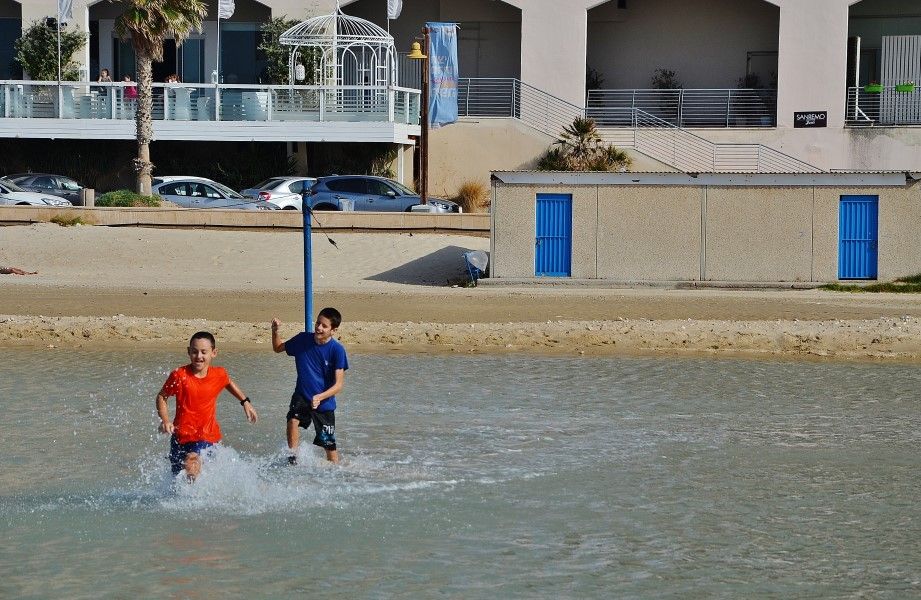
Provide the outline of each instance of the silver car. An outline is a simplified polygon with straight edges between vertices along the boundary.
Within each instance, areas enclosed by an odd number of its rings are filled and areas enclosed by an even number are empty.
[[[285,176],[283,177],[272,177],[250,188],[241,191],[242,195],[255,200],[260,199],[272,203],[281,209],[302,211],[302,197],[305,192],[309,192],[310,188],[317,182],[316,178],[299,176]]]
[[[70,207],[74,206],[68,200],[49,194],[43,194],[26,191],[21,188],[14,183],[5,179],[0,181],[0,205],[26,205],[37,206]]]
[[[246,198],[228,187],[207,178],[176,176],[163,176],[152,179],[152,192],[160,197],[181,207],[188,208],[210,208],[253,210],[277,210],[276,206],[262,200],[253,200]]]

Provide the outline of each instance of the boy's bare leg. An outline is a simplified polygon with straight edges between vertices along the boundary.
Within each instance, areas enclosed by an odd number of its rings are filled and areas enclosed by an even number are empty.
[[[289,463],[294,464],[292,460],[293,457],[296,462],[296,453],[299,442],[299,420],[294,418],[288,419],[286,434],[289,453]]]
[[[200,475],[201,467],[201,459],[197,453],[188,453],[185,459],[184,464],[187,476],[190,482],[194,482],[196,478]]]
[[[326,454],[327,460],[333,463],[339,463],[339,455],[337,450],[326,450]]]

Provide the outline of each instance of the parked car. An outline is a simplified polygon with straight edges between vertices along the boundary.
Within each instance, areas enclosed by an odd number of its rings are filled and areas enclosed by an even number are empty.
[[[254,210],[273,210],[277,209],[276,205],[260,200],[252,200],[245,197],[224,185],[206,178],[190,176],[161,176],[152,179],[152,193],[183,208],[216,208]]]
[[[45,173],[21,173],[5,176],[4,179],[11,181],[24,190],[44,194],[49,194],[67,199],[74,206],[83,206],[82,192],[83,186],[71,178],[65,176]]]
[[[302,211],[302,196],[317,182],[316,178],[304,177],[285,176],[269,178],[253,187],[242,190],[241,194],[245,197],[267,201],[282,209]]]
[[[72,205],[68,200],[53,195],[36,193],[24,190],[12,182],[4,179],[0,179],[0,205],[27,205],[40,206],[71,207]]]
[[[410,211],[412,207],[421,203],[421,198],[414,192],[402,184],[387,178],[372,176],[353,176],[335,176],[319,177],[306,197],[310,207],[315,210],[344,210],[394,212]],[[436,212],[462,212],[461,207],[452,201],[429,197],[428,202]]]

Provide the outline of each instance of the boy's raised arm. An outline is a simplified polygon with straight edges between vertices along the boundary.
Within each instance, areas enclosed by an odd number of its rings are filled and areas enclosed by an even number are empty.
[[[271,323],[272,345],[273,349],[276,353],[285,352],[285,344],[280,335],[278,330],[281,322],[278,318],[273,318]]]

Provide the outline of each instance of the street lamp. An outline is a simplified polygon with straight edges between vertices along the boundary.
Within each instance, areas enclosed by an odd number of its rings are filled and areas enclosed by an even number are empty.
[[[428,193],[428,159],[429,111],[429,63],[428,56],[422,52],[419,42],[413,42],[407,58],[422,61],[421,104],[420,168],[420,198],[423,205],[427,203]],[[426,25],[422,30],[424,45],[427,51],[429,47],[429,29]]]

